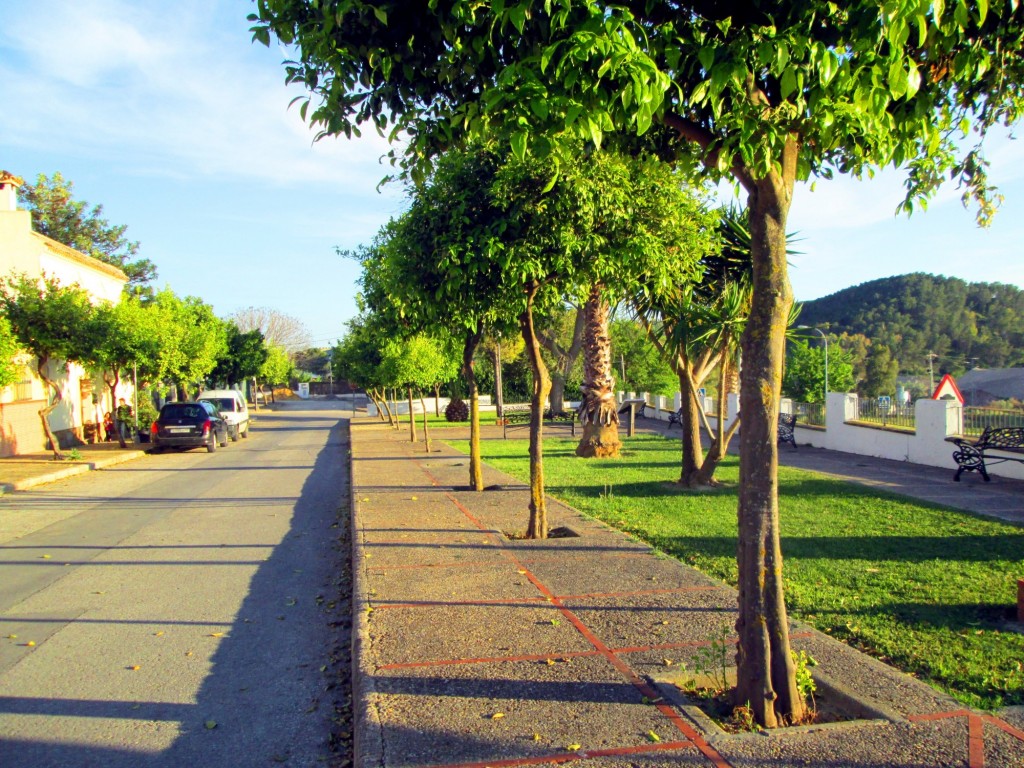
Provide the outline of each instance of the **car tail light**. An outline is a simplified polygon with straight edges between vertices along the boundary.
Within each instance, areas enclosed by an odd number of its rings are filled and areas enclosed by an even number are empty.
[[[203,424],[202,434],[205,436],[209,434],[211,429],[211,421],[207,419]]]
[[[159,427],[157,422],[154,421],[151,425],[150,431],[152,435],[157,435],[159,431]]]

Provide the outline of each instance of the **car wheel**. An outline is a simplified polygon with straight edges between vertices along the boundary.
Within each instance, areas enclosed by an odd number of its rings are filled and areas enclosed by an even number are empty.
[[[239,440],[240,432],[240,427],[236,425],[235,427],[229,430],[229,436],[232,442],[236,442]]]
[[[245,439],[249,437],[249,426],[248,421],[245,426],[244,430],[241,431],[241,436],[244,440]]]
[[[222,447],[226,447],[228,444],[228,433],[226,429],[225,431],[223,441],[219,442],[219,446]]]
[[[211,434],[211,438],[209,443],[207,445],[207,449],[208,453],[212,453],[216,451],[217,447],[217,440],[215,434]]]
[[[163,452],[163,448],[159,446],[156,446],[149,449],[149,453],[152,454],[158,454]]]

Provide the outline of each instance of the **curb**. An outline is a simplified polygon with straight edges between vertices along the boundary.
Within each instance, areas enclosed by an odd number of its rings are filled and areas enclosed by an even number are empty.
[[[84,473],[101,469],[136,459],[146,455],[146,451],[136,450],[93,461],[79,462],[57,470],[11,482],[0,483],[0,495],[18,491],[23,491],[37,486],[54,482]]]

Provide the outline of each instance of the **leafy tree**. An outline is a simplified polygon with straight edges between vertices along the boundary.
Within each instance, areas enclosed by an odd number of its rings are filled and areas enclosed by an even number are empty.
[[[158,276],[155,265],[149,259],[137,258],[140,243],[127,240],[125,236],[127,225],[112,225],[102,217],[103,205],[97,205],[89,209],[87,202],[73,199],[73,183],[56,171],[51,178],[41,173],[34,185],[26,184],[18,189],[21,204],[31,213],[35,231],[120,269],[129,277],[127,289],[132,292],[147,295],[152,292],[148,285]]]
[[[623,391],[644,392],[667,396],[677,391],[678,382],[674,372],[649,339],[646,331],[635,319],[624,317],[616,317],[610,324],[613,364],[620,376],[619,383]]]
[[[414,177],[422,177],[431,158],[463,135],[497,131],[507,136],[515,155],[565,160],[576,152],[573,140],[583,137],[599,145],[612,132],[654,133],[708,175],[730,177],[747,192],[753,261],[753,301],[743,338],[741,465],[738,560],[740,599],[737,704],[749,703],[758,723],[770,727],[801,718],[805,710],[790,652],[778,530],[776,423],[786,328],[792,297],[787,273],[785,229],[796,180],[837,172],[861,175],[888,164],[909,169],[906,211],[922,204],[946,177],[956,178],[979,205],[979,221],[990,219],[996,202],[979,146],[958,144],[959,133],[1017,121],[1024,98],[1024,22],[1016,0],[961,2],[954,8],[924,0],[882,4],[861,0],[755,3],[733,8],[705,2],[583,3],[482,3],[466,0],[401,7],[351,2],[324,10],[313,0],[267,0],[256,7],[254,38],[268,45],[272,33],[298,52],[286,66],[287,80],[310,88],[319,100],[301,107],[326,135],[357,133],[364,122],[405,141],[399,164]]]
[[[282,347],[277,345],[269,345],[266,359],[262,365],[258,374],[260,380],[271,385],[287,383],[293,369],[293,365],[286,350]]]
[[[484,490],[480,455],[479,388],[476,376],[476,351],[488,326],[504,326],[516,313],[516,286],[509,286],[503,278],[501,257],[503,216],[488,192],[500,164],[500,157],[483,146],[469,152],[453,151],[442,158],[428,181],[415,189],[409,211],[386,225],[372,245],[355,254],[363,266],[362,286],[365,303],[380,316],[391,316],[390,326],[398,333],[442,329],[460,341],[462,370],[470,400],[470,452],[469,485],[477,491]]]
[[[880,344],[874,344],[870,348],[866,362],[866,377],[862,386],[863,393],[869,397],[875,397],[883,395],[895,395],[899,362],[892,357],[891,351],[887,346]]]
[[[49,416],[60,404],[63,398],[61,386],[51,378],[50,365],[58,361],[62,364],[90,361],[97,342],[94,320],[95,312],[88,293],[77,285],[65,286],[52,277],[38,280],[22,276],[8,278],[0,289],[0,304],[19,345],[36,357],[37,372],[50,393],[44,406],[38,413],[55,460],[64,459],[59,444],[49,424]]]
[[[0,314],[0,387],[9,386],[20,381],[21,377],[22,366],[18,359],[22,354],[21,348],[6,316]]]
[[[311,348],[312,347],[292,353],[292,360],[295,368],[307,371],[311,373],[319,375],[329,370],[331,365],[331,357],[329,348]]]
[[[204,382],[224,354],[227,343],[227,333],[225,323],[214,315],[213,308],[195,297],[178,298],[169,288],[158,292],[154,300],[160,319],[162,335],[159,358],[153,362],[154,379],[178,382],[179,396],[183,399],[187,397],[190,387]]]
[[[261,331],[257,329],[244,332],[233,322],[227,321],[224,326],[226,339],[226,344],[210,375],[215,381],[223,381],[227,385],[238,384],[246,380],[258,377],[270,354]]]
[[[151,380],[147,374],[152,372],[153,362],[160,359],[160,345],[165,336],[160,332],[161,319],[155,306],[132,295],[124,295],[117,304],[103,303],[96,308],[95,319],[97,345],[93,351],[92,360],[103,372],[103,378],[111,393],[112,402],[117,402],[119,385],[124,375],[141,368],[144,380]],[[123,435],[118,429],[118,438],[122,448],[127,447]]]
[[[707,252],[701,262],[701,276],[696,280],[681,283],[659,291],[640,284],[635,290],[630,303],[655,346],[677,375],[680,396],[681,456],[680,484],[691,487],[713,484],[715,473],[739,424],[738,418],[727,429],[725,419],[719,417],[716,430],[712,430],[698,394],[716,369],[719,373],[718,412],[724,414],[730,376],[738,369],[739,342],[750,308],[751,261],[749,233],[735,211],[706,212],[702,230],[716,230],[719,237],[718,249],[706,246]],[[701,422],[714,439],[709,451],[704,453],[700,432]]]
[[[386,412],[390,425],[395,426],[394,416],[387,402],[385,387],[390,385],[381,374],[382,349],[386,341],[372,315],[365,313],[349,321],[346,333],[333,349],[332,356],[333,375],[336,380],[347,381],[354,387],[364,389],[375,405],[383,422]]]
[[[791,341],[787,349],[787,356],[782,388],[783,393],[799,402],[810,403],[824,403],[825,391],[825,346],[812,340],[799,338]],[[830,339],[828,350],[828,382],[830,390],[836,392],[851,392],[855,384],[851,354]]]
[[[450,370],[449,362],[441,344],[426,335],[419,334],[406,339],[391,339],[383,348],[381,361],[382,375],[389,381],[407,391],[411,442],[417,442],[413,406],[413,393],[416,389],[420,394],[423,413],[423,427],[426,452],[430,452],[430,442],[425,404],[422,403],[422,394],[423,390],[433,387],[434,383],[445,376]]]

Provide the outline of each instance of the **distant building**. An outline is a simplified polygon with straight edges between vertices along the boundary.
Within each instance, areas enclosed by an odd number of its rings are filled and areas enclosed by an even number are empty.
[[[118,302],[128,277],[119,269],[33,231],[30,211],[17,209],[17,188],[23,184],[23,180],[5,171],[0,171],[0,279],[23,274],[40,279],[44,275],[57,280],[64,285],[78,284],[96,301]],[[102,423],[104,414],[113,409],[112,399],[100,376],[93,377],[80,366],[57,360],[49,362],[47,375],[62,387],[63,403],[51,414],[50,425],[63,448],[83,440],[86,425]],[[45,405],[49,395],[34,369],[34,360],[26,355],[22,381],[0,390],[0,457],[47,450],[46,439],[38,413]],[[131,389],[129,384],[117,396],[131,399]]]
[[[967,372],[957,379],[957,384],[965,399],[965,404],[969,406],[984,406],[994,401],[1014,399],[1024,402],[1024,368],[989,369],[976,368]]]

